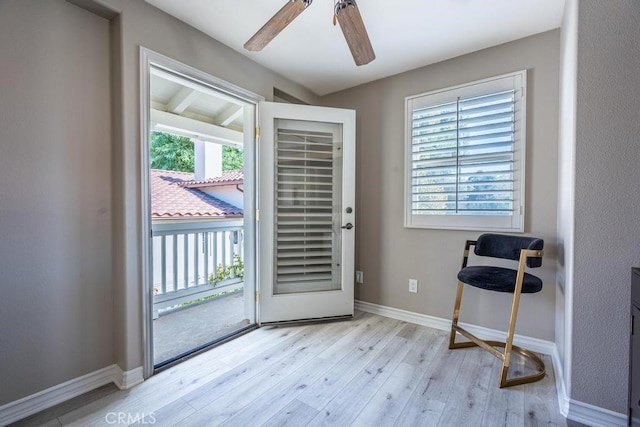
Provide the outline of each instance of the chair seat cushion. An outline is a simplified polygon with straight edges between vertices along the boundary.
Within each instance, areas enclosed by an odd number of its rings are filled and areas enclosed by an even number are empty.
[[[492,291],[513,293],[515,289],[515,284],[517,271],[512,269],[492,266],[470,266],[462,269],[458,274],[458,279],[462,282],[472,286]],[[534,293],[539,292],[542,288],[542,281],[537,277],[525,272],[523,282],[522,293]]]

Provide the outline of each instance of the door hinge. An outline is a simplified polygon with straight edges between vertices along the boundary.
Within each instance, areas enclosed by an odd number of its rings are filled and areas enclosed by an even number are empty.
[[[255,137],[257,140],[260,136],[260,128],[258,125],[255,129]]]
[[[255,291],[255,302],[258,303],[259,303],[259,299],[260,293],[259,291]]]
[[[634,328],[635,330],[634,326],[635,322],[634,321],[634,315],[632,315],[631,318],[631,335],[634,335]]]
[[[259,221],[260,217],[260,210],[258,209],[256,209],[255,220],[258,221]]]

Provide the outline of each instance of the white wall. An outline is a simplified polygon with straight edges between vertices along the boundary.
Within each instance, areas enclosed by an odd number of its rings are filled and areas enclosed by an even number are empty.
[[[0,405],[110,365],[114,358],[111,260],[112,204],[111,200],[110,125],[109,22],[61,0],[3,0],[0,6],[0,209]]]
[[[244,204],[244,193],[238,190],[235,185],[225,185],[223,186],[207,187],[203,188],[199,188],[199,190],[223,201],[231,204],[242,209]],[[239,187],[243,188],[244,184]]]
[[[556,341],[562,365],[566,391],[570,396],[571,370],[572,295],[574,256],[575,181],[576,88],[577,68],[577,14],[578,4],[577,0],[566,0],[564,17],[561,30],[560,51],[560,108],[558,160],[558,221],[557,225],[558,247],[558,266],[556,294]]]
[[[527,120],[527,159],[525,229],[527,233],[545,238],[545,254],[542,268],[536,271],[545,282],[541,293],[523,296],[516,333],[553,341],[555,333],[557,171],[559,31],[556,30],[480,51],[323,97],[321,102],[325,105],[357,109],[357,117],[356,242],[356,269],[364,271],[365,283],[356,287],[356,297],[364,301],[444,318],[451,318],[459,269],[465,240],[476,238],[481,232],[410,229],[403,228],[404,178],[404,97],[523,69],[528,69]],[[511,295],[485,292],[474,288],[465,290],[461,320],[490,328],[506,330]],[[418,295],[408,293],[408,278],[419,279]]]
[[[640,185],[640,82],[638,78],[640,67],[640,3],[636,0],[580,0],[578,9],[576,141],[575,170],[575,223],[574,246],[573,309],[571,395],[573,399],[625,414],[627,397],[630,285],[630,269],[640,264],[640,196],[638,192]]]

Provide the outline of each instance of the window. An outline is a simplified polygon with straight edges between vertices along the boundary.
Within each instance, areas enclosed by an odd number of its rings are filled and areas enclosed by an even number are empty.
[[[526,71],[519,72],[406,98],[406,175],[405,226],[411,228],[523,231],[525,159],[525,95]]]

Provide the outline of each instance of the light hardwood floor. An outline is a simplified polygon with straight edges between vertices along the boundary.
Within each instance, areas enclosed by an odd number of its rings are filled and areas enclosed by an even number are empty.
[[[551,360],[546,356],[547,376],[540,382],[501,390],[497,387],[499,366],[498,359],[479,349],[448,350],[446,332],[366,313],[358,313],[354,320],[319,324],[260,328],[164,371],[130,390],[118,391],[112,386],[107,386],[19,422],[15,425],[74,426],[144,424],[159,426],[306,426],[325,425],[348,426],[510,426],[568,425],[559,413]]]

